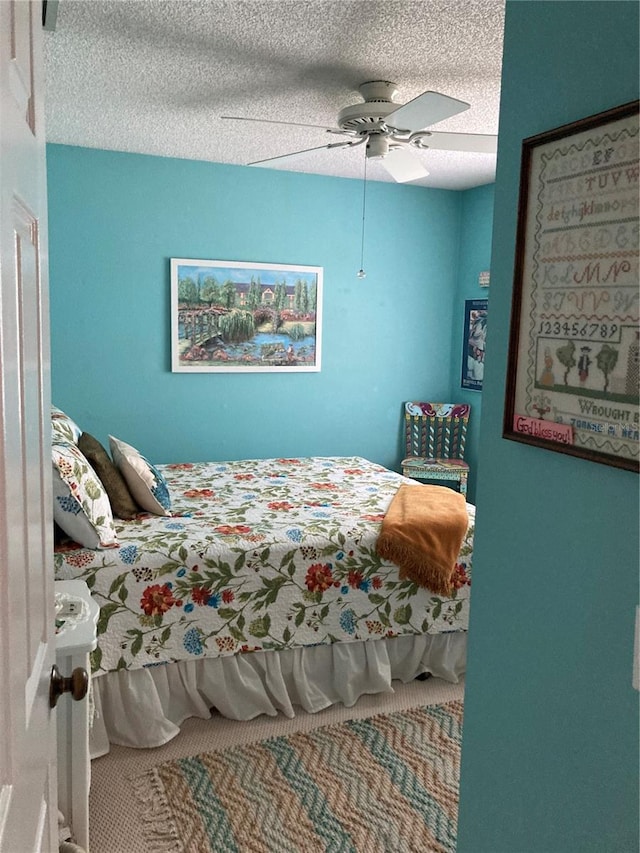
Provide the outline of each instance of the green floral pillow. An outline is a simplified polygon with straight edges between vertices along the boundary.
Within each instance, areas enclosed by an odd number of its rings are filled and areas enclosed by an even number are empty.
[[[76,445],[59,443],[52,445],[54,520],[67,535],[83,546],[91,549],[114,547],[118,545],[110,502],[105,490],[90,464]]]
[[[78,426],[71,418],[58,408],[52,405],[51,410],[52,444],[64,443],[71,444],[77,444],[82,432]]]

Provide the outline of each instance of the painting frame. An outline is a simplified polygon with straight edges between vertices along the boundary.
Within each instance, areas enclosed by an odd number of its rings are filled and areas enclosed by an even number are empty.
[[[488,310],[488,298],[465,300],[464,309],[464,317],[461,374],[461,387],[466,390],[481,391],[483,387],[487,316]]]
[[[321,372],[323,267],[306,265],[199,259],[171,258],[171,370],[177,373],[257,373]]]
[[[523,140],[503,430],[506,439],[632,471],[639,472],[640,408],[638,374],[640,334],[638,296],[638,101],[633,101]]]

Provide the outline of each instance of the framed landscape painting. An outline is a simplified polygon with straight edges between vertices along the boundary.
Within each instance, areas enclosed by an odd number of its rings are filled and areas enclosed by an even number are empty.
[[[323,267],[229,261],[172,258],[171,262],[172,372],[319,372],[321,368],[321,316]]]

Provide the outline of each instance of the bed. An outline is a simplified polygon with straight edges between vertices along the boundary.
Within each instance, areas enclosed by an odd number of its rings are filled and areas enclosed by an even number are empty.
[[[312,713],[337,702],[352,706],[362,694],[392,690],[392,679],[408,681],[426,672],[456,683],[465,669],[475,509],[467,503],[469,524],[456,564],[451,595],[437,595],[400,577],[397,566],[378,557],[375,544],[385,512],[401,484],[413,481],[360,457],[317,457],[155,465],[172,502],[163,515],[144,512],[129,520],[113,519],[117,541],[92,549],[67,539],[55,547],[55,580],[83,579],[100,607],[97,650],[92,655],[92,690],[95,710],[91,749],[94,757],[108,751],[110,743],[136,747],[160,746],[175,736],[188,716],[209,717],[213,708],[225,716],[247,720],[261,714],[294,716],[297,705]]]

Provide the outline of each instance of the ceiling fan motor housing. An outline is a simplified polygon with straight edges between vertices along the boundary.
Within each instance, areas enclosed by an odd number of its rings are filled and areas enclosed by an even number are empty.
[[[365,101],[342,109],[338,116],[338,125],[341,130],[358,135],[365,135],[371,133],[386,133],[387,129],[384,120],[388,115],[396,110],[400,105],[392,101],[397,92],[396,84],[386,81],[373,81],[360,85],[359,90]]]

